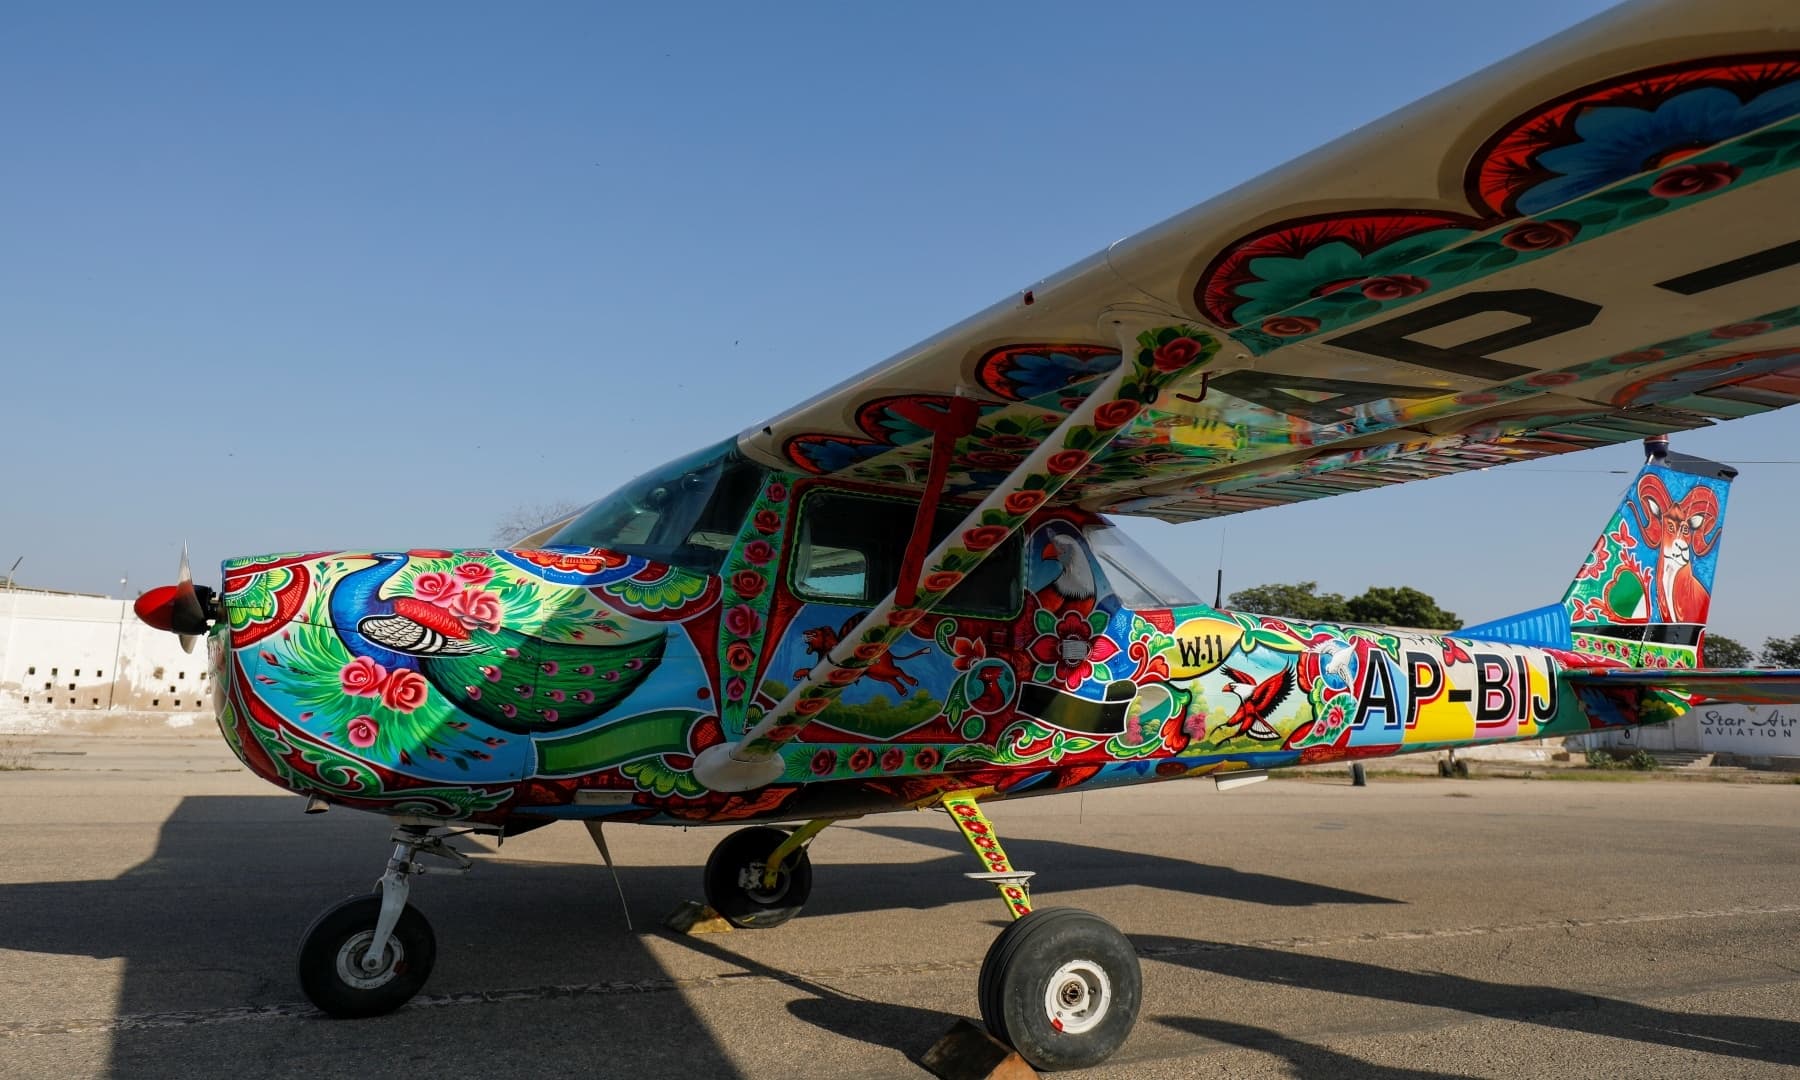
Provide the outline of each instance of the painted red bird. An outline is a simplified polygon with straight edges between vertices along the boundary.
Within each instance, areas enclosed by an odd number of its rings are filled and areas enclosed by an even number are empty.
[[[1281,734],[1269,724],[1267,718],[1294,688],[1295,676],[1292,667],[1286,667],[1259,683],[1254,677],[1228,665],[1223,669],[1232,681],[1225,683],[1222,689],[1241,698],[1241,705],[1224,723],[1213,729],[1211,737],[1216,743],[1220,732],[1229,731],[1232,737],[1247,735],[1258,740],[1278,740]]]

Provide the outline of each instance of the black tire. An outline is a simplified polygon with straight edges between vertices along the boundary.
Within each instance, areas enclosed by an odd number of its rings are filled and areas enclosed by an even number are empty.
[[[1055,908],[1036,910],[1009,925],[990,947],[981,970],[979,984],[980,1011],[991,1034],[1014,1048],[1033,1068],[1045,1071],[1082,1068],[1099,1064],[1116,1051],[1132,1031],[1141,1002],[1141,971],[1135,951],[1123,934],[1098,916],[1077,909]]]
[[[359,965],[378,922],[382,897],[377,893],[350,898],[321,914],[304,933],[298,958],[299,982],[306,997],[327,1014],[337,1018],[363,1018],[389,1013],[411,999],[425,983],[435,962],[435,938],[427,919],[412,905],[405,906],[386,947],[387,966],[373,977],[361,973]]]
[[[718,844],[709,857],[704,872],[704,889],[708,904],[734,926],[742,928],[770,928],[786,922],[800,911],[810,894],[812,875],[809,857],[803,848],[786,858],[773,887],[763,888],[759,882],[769,857],[788,836],[786,830],[770,827],[752,827],[733,832]]]
[[[1445,759],[1439,759],[1437,762],[1437,773],[1442,778],[1449,778],[1451,775],[1451,766],[1449,761]]]

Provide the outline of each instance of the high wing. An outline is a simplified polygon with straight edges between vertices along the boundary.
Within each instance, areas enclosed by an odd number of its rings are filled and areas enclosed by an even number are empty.
[[[1618,669],[1595,668],[1571,670],[1567,675],[1568,682],[1575,687],[1646,689],[1663,690],[1685,695],[1693,699],[1758,704],[1800,704],[1800,670],[1714,669],[1675,670]]]
[[[1218,353],[1165,388],[1055,496],[1091,509],[1187,521],[1620,442],[1783,407],[1800,399],[1800,57],[1800,13],[1790,0],[1685,0],[1626,4],[1067,269],[739,437],[744,451],[773,465],[923,491],[933,429],[957,396],[978,402],[980,422],[954,446],[947,492],[991,492],[1137,342],[1212,338]]]

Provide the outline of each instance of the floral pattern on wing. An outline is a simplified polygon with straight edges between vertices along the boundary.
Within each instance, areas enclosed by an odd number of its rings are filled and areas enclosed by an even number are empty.
[[[1659,170],[1696,157],[1708,148],[1800,114],[1800,51],[1702,60],[1639,71],[1577,90],[1531,110],[1497,131],[1473,158],[1464,184],[1471,203],[1490,214],[1504,218],[1541,213],[1648,170]]]
[[[1391,276],[1419,259],[1467,237],[1481,226],[1478,218],[1456,213],[1391,209],[1314,216],[1282,222],[1241,239],[1219,254],[1201,275],[1195,300],[1208,318],[1224,328],[1256,324],[1273,337],[1293,337],[1317,331],[1318,321],[1276,316],[1317,297],[1333,297],[1347,318],[1360,318],[1380,309],[1381,295],[1365,295],[1363,283]]]
[[[985,390],[1009,401],[1031,401],[1062,392],[1103,376],[1117,367],[1121,356],[1115,347],[1082,344],[1008,345],[991,351],[976,364],[975,379]]]

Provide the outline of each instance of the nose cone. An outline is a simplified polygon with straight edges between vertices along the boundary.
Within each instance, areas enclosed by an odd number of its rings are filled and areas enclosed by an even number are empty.
[[[133,610],[139,619],[154,628],[168,632],[174,632],[174,606],[177,588],[171,584],[154,588],[142,594],[133,604]]]

